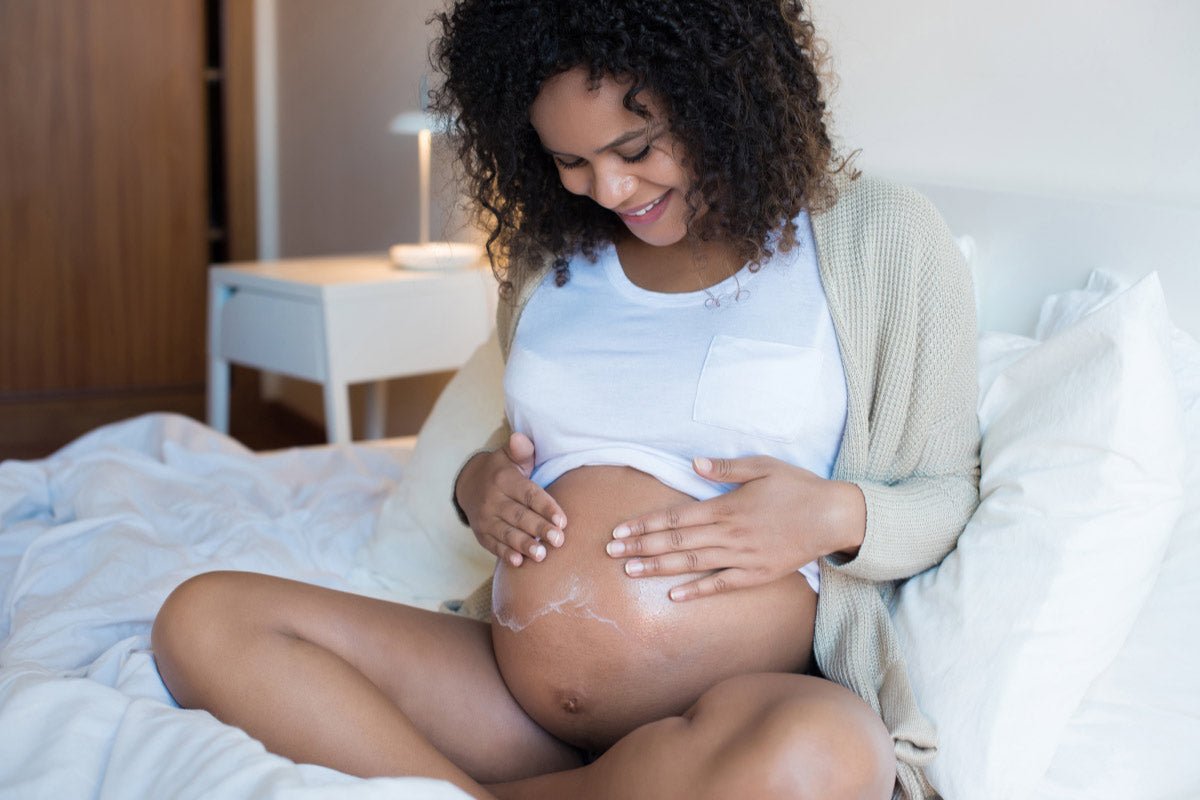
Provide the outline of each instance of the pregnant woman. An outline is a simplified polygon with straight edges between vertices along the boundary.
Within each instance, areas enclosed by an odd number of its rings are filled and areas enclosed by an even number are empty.
[[[489,445],[466,462],[452,491],[461,515],[498,561],[493,579],[454,614],[436,613],[266,576],[216,571],[190,579],[169,597],[155,623],[153,643],[161,674],[176,700],[244,728],[277,754],[360,774],[443,777],[477,798],[874,798],[931,796],[921,768],[936,755],[936,732],[916,705],[886,607],[897,582],[937,563],[950,551],[977,501],[978,464],[972,296],[968,274],[942,221],[926,200],[911,191],[858,176],[832,149],[820,84],[821,48],[796,0],[458,0],[443,15],[433,58],[445,77],[434,104],[455,120],[459,153],[503,288],[498,319],[505,369],[506,420]]]

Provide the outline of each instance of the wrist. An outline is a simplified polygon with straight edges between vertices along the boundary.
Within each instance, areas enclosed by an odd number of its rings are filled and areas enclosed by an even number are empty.
[[[458,517],[463,525],[469,526],[470,524],[468,516],[460,499],[460,488],[465,483],[464,478],[469,482],[474,469],[478,467],[482,456],[486,456],[490,451],[486,450],[479,450],[469,456],[456,475],[452,489],[451,501]]]
[[[835,491],[832,495],[830,514],[831,548],[829,553],[852,558],[856,557],[865,539],[866,527],[866,499],[861,489],[857,484],[847,481],[834,481]]]

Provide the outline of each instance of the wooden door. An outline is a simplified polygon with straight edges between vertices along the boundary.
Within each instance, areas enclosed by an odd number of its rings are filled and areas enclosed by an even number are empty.
[[[210,260],[214,208],[225,209],[224,175],[213,181],[213,125],[222,126],[222,114],[212,112],[213,85],[223,77],[212,67],[214,2],[193,0],[0,0],[0,455],[29,455],[10,445],[33,427],[58,430],[56,445],[95,424],[157,407],[199,413],[203,399],[206,268]],[[235,3],[243,52],[248,51],[249,1]],[[233,183],[244,199],[245,177],[239,174]],[[245,159],[244,135],[234,157]],[[233,115],[253,137],[242,113]],[[238,111],[253,106],[246,94]]]

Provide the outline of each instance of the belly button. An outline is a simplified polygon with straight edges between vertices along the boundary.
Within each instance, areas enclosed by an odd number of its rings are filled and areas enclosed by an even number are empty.
[[[581,699],[577,696],[573,694],[562,694],[560,697],[560,707],[569,714],[577,714],[581,712],[583,704]]]

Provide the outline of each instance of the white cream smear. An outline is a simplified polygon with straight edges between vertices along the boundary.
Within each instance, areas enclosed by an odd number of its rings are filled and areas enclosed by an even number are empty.
[[[548,603],[527,615],[517,615],[498,595],[497,583],[493,585],[493,618],[495,622],[515,632],[520,632],[539,619],[554,614],[592,620],[611,625],[617,632],[621,632],[620,626],[613,620],[597,614],[591,607],[592,592],[578,577],[572,574],[566,596]]]

